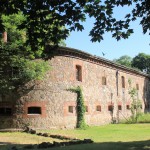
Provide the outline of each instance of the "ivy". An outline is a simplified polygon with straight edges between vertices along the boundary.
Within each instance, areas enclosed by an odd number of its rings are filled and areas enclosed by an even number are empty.
[[[79,86],[76,88],[70,89],[70,91],[77,93],[77,126],[76,127],[80,129],[86,129],[87,127],[87,125],[85,121],[85,116],[84,118],[85,114],[85,110],[84,99],[81,87]]]

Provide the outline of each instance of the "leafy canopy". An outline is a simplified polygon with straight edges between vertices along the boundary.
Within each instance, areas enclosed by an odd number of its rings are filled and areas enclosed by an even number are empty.
[[[131,67],[131,63],[132,59],[130,56],[126,55],[122,56],[120,58],[112,60],[115,62],[122,65],[129,67]]]
[[[54,43],[54,44],[58,44],[62,39],[66,39],[70,31],[77,30],[81,32],[84,28],[81,22],[86,21],[86,16],[95,18],[95,22],[89,34],[91,37],[91,41],[94,42],[103,40],[103,36],[105,32],[111,32],[113,37],[119,40],[122,38],[126,39],[133,33],[133,29],[130,29],[130,22],[134,21],[138,18],[141,18],[140,24],[142,25],[143,29],[143,33],[149,33],[150,29],[150,5],[149,0],[89,0],[23,0],[18,2],[18,0],[8,0],[10,1],[0,0],[0,30],[4,32],[4,25],[1,23],[3,22],[1,16],[3,14],[7,15],[15,13],[22,12],[26,19],[19,26],[20,29],[26,29],[27,34],[28,38],[27,43],[31,45],[32,51],[36,51],[39,47],[44,46],[50,41]],[[130,6],[132,5],[134,6],[133,10],[127,14],[123,20],[118,20],[114,17],[113,12],[114,8],[117,7]],[[65,26],[67,28],[62,28]]]
[[[43,60],[37,60],[37,59],[33,61],[31,58],[35,58],[32,51],[31,50],[30,46],[25,46],[26,39],[26,33],[25,28],[21,30],[17,29],[17,24],[18,25],[26,19],[21,12],[17,14],[15,14],[7,16],[3,15],[2,17],[3,21],[4,26],[5,24],[5,29],[8,33],[8,42],[4,43],[2,39],[0,42],[0,46],[1,44],[0,51],[0,92],[2,93],[10,91],[8,90],[12,90],[16,89],[23,84],[31,80],[37,79],[41,79],[43,78],[46,71],[50,69],[48,63]]]
[[[125,66],[131,68],[135,69],[139,71],[141,71],[145,73],[150,74],[150,55],[143,53],[139,53],[138,55],[133,58],[129,57],[131,56],[125,55],[120,57],[120,58],[112,60],[114,61],[114,62]]]
[[[148,74],[150,74],[150,55],[142,53],[139,53],[138,55],[133,58],[132,62],[132,66],[135,67]]]

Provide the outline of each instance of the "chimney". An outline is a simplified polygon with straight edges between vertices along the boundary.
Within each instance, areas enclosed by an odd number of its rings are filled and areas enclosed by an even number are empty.
[[[7,32],[3,32],[3,39],[4,43],[7,43]]]

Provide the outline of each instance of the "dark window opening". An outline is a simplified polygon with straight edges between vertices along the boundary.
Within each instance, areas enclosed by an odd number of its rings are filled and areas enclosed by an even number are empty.
[[[126,105],[126,109],[129,110],[130,108],[130,106],[128,105]]]
[[[41,114],[41,107],[28,107],[28,114]]]
[[[82,81],[82,67],[78,65],[76,65],[76,80],[78,81]]]
[[[85,112],[88,112],[88,106],[85,106]]]
[[[121,77],[122,83],[122,88],[125,88],[125,80],[124,76]]]
[[[5,107],[1,107],[0,110],[0,115],[4,115],[9,116],[12,114],[12,108]]]
[[[101,111],[101,106],[99,105],[96,106],[96,111],[100,111],[99,112]]]
[[[136,89],[139,90],[139,84],[136,84]]]
[[[106,77],[102,77],[102,85],[106,85]]]
[[[122,106],[120,105],[118,105],[118,110],[122,110]]]
[[[109,105],[108,107],[108,111],[113,111],[113,105]]]
[[[145,104],[145,109],[149,109],[149,104]]]
[[[68,112],[71,113],[73,113],[73,106],[69,106],[68,108]]]

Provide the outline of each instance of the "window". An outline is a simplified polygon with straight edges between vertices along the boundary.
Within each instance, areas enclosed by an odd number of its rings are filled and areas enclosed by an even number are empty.
[[[121,77],[122,83],[122,88],[125,88],[125,80],[124,76]]]
[[[82,67],[78,65],[76,65],[76,80],[78,81],[82,81]]]
[[[96,111],[100,111],[99,112],[101,111],[101,106],[99,105],[96,106]]]
[[[41,107],[28,107],[28,114],[41,114]]]
[[[85,112],[88,112],[88,106],[85,106]]]
[[[118,110],[122,110],[122,106],[120,105],[118,105]]]
[[[136,89],[139,90],[139,84],[136,84]]]
[[[73,113],[73,106],[69,106],[68,108],[68,112],[71,113]]]
[[[113,105],[109,105],[108,107],[108,111],[113,111]]]
[[[106,85],[106,77],[102,77],[102,85]]]
[[[1,107],[0,110],[0,115],[3,115],[6,116],[4,115],[9,116],[12,114],[12,108],[5,107]]]
[[[130,108],[130,106],[128,105],[126,105],[126,109],[129,110]]]

